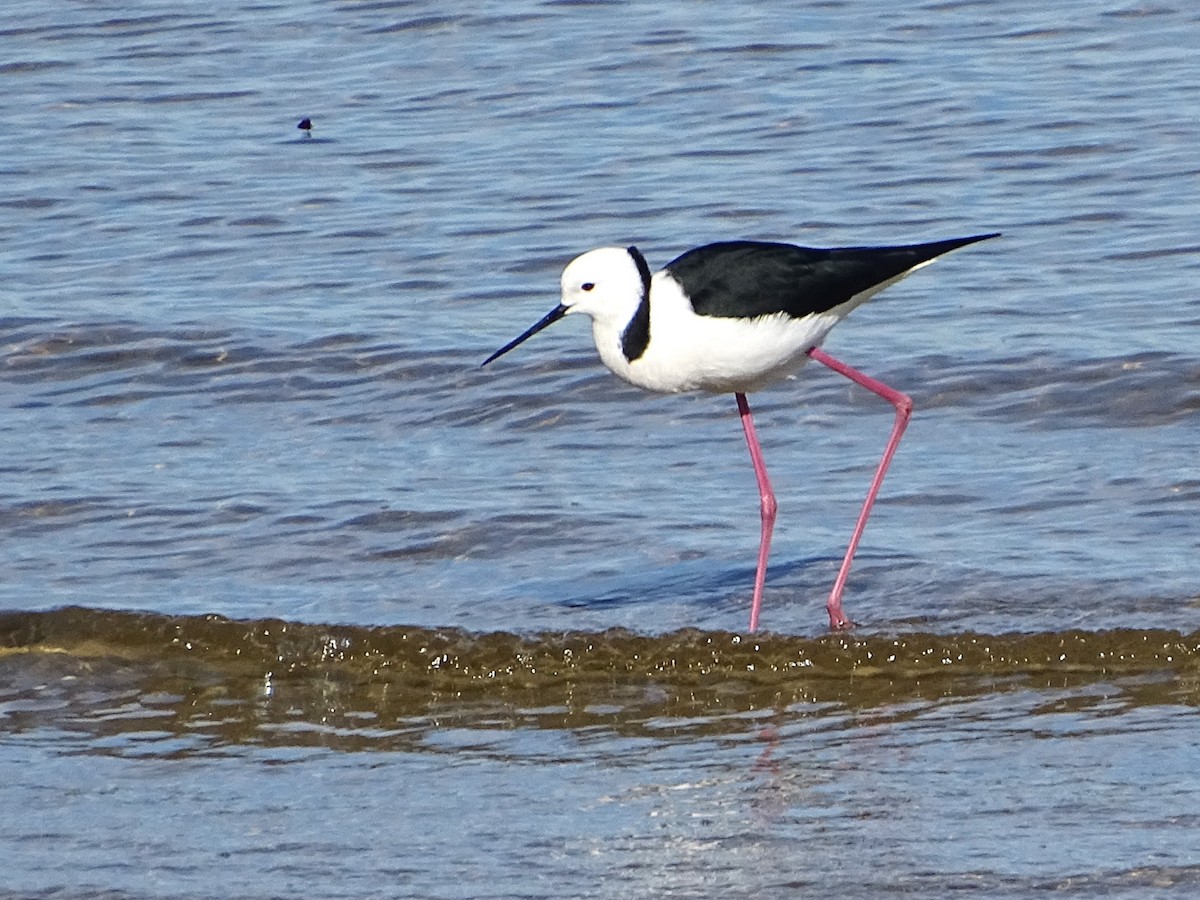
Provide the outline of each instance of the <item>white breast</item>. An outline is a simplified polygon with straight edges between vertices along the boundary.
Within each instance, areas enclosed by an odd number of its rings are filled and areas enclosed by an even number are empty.
[[[832,312],[794,319],[782,314],[750,319],[722,318],[696,315],[676,281],[663,271],[654,276],[651,289],[650,341],[643,355],[631,363],[623,356],[619,330],[595,320],[593,335],[603,363],[620,378],[647,390],[670,393],[697,390],[722,393],[754,391],[797,372],[807,360],[807,351],[820,343],[842,316]]]

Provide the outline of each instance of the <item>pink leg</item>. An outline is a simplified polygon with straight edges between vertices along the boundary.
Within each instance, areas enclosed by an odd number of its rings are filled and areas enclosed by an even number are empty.
[[[769,481],[760,446],[756,434],[749,406],[744,393],[735,394],[760,493],[761,525],[760,545],[749,626],[751,632],[757,630],[771,539],[777,510],[777,503]]]
[[[827,354],[819,348],[814,348],[809,351],[810,357],[871,391],[894,405],[896,412],[895,424],[869,489],[845,556],[827,604],[831,628],[838,629],[850,627],[854,624],[843,614],[841,598],[853,558],[885,475],[909,420],[912,410],[912,400],[906,395],[862,373]]]

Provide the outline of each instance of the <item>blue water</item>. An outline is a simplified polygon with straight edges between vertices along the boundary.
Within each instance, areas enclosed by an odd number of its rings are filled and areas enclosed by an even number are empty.
[[[1200,419],[1200,160],[1200,14],[1187,3],[771,3],[736,9],[701,3],[566,2],[483,4],[464,14],[424,2],[8,3],[0,23],[0,612],[71,606],[313,622],[518,631],[744,629],[758,537],[758,500],[732,397],[644,395],[607,374],[580,322],[564,322],[483,371],[478,362],[554,306],[561,266],[591,246],[636,243],[656,268],[696,243],[740,237],[823,245],[916,242],[998,229],[1004,238],[955,253],[875,299],[832,332],[829,352],[913,395],[917,411],[877,505],[845,597],[865,634],[1196,628],[1200,618]],[[1181,756],[1170,759],[1171,785],[1134,765],[1112,774],[1114,790],[1169,823],[1149,857],[1097,839],[1127,827],[1084,805],[1055,816],[1033,810],[1021,843],[960,793],[1011,785],[1013,759],[1050,740],[1049,782],[1096,790],[1071,759],[1149,752],[1136,736],[1087,742],[1102,713],[1086,702],[1059,734],[991,718],[1000,694],[960,708],[978,727],[944,738],[939,703],[913,709],[912,756],[861,771],[823,814],[839,838],[805,868],[813,888],[850,895],[828,864],[842,841],[880,847],[901,833],[921,849],[883,862],[918,894],[978,880],[992,896],[1028,896],[1073,877],[1111,895],[1147,896],[1135,873],[1157,865],[1162,889],[1195,890],[1194,777]],[[648,895],[783,890],[779,860],[826,830],[805,789],[784,795],[785,854],[775,818],[699,836],[683,826],[659,846],[646,808],[668,803],[673,773],[707,766],[666,821],[678,824],[751,802],[724,780],[758,753],[672,740],[629,754],[620,731],[562,725],[515,737],[486,761],[449,746],[444,764],[465,766],[478,780],[437,772],[448,799],[422,819],[433,832],[473,817],[472,798],[509,778],[556,785],[558,743],[574,767],[618,759],[635,786],[577,785],[552,829],[494,827],[471,834],[517,863],[497,892],[514,896],[618,892]],[[818,366],[751,399],[781,507],[762,620],[768,632],[821,636],[824,601],[892,418],[886,405]],[[37,823],[0,839],[0,896],[59,890],[139,896],[228,895],[210,884],[94,867],[129,851],[118,843],[59,853],[54,874],[42,874]],[[0,768],[36,773],[0,789],[0,807],[34,808],[87,782],[72,754],[104,751],[91,741],[65,749],[50,729],[2,732]],[[161,760],[149,787],[143,764],[122,761],[106,775],[148,838],[168,815],[163,859],[194,854],[202,837],[155,804],[176,777]],[[360,884],[319,863],[343,852],[336,815],[326,845],[275,861],[305,875],[284,893],[403,895],[381,855],[363,858]],[[423,751],[410,759],[347,753],[298,764],[342,772],[365,802],[442,760]],[[836,762],[838,741],[864,741],[861,723],[836,712],[824,732],[785,720],[783,760]],[[870,785],[899,810],[915,792],[954,795],[955,829],[869,815],[854,793]],[[571,879],[571,863],[522,883],[551,843],[586,855],[601,811],[611,835],[643,835],[589,865],[591,888]],[[492,884],[447,882],[464,860],[430,846],[406,872],[414,895],[479,896]],[[180,777],[243,785],[250,811],[270,806],[251,787],[267,760],[237,742],[227,757]],[[1196,747],[1195,700],[1130,702],[1173,747]],[[272,895],[271,863],[237,856],[226,881],[241,896]],[[651,857],[667,869],[721,859],[714,881],[630,875]],[[950,833],[976,845],[979,858],[936,851]],[[998,732],[1020,747],[988,755]],[[103,827],[85,814],[54,828]],[[1072,708],[1073,687],[1045,702]],[[402,858],[406,829],[387,835]]]

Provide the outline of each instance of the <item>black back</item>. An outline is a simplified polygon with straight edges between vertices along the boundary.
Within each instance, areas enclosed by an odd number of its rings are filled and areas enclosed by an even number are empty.
[[[716,317],[743,318],[782,313],[798,318],[832,309],[862,292],[897,277],[912,268],[962,246],[996,236],[991,234],[906,246],[817,249],[781,243],[739,241],[715,243],[689,250],[664,267],[682,286],[697,314]]]

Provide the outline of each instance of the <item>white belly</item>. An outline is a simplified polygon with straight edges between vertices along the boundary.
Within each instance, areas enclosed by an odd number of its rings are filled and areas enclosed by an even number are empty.
[[[671,393],[696,390],[720,393],[755,391],[796,373],[808,359],[807,351],[821,343],[840,316],[831,312],[794,320],[782,314],[750,320],[689,315],[679,316],[656,315],[652,307],[649,344],[642,356],[631,362],[624,357],[619,337],[596,324],[594,335],[603,363],[619,377],[646,390]]]

